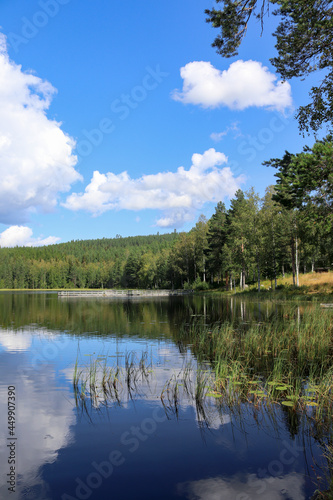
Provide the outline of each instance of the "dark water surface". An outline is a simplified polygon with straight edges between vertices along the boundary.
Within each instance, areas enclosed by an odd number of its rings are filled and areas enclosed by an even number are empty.
[[[277,407],[274,412],[244,404],[239,412],[222,406],[216,401],[210,402],[203,417],[192,398],[184,396],[180,399],[177,413],[164,410],[160,396],[167,381],[182,370],[187,363],[197,364],[190,346],[180,345],[177,335],[182,324],[198,316],[208,324],[221,319],[232,319],[236,322],[267,321],[273,316],[283,314],[283,307],[269,302],[248,302],[227,298],[193,297],[127,300],[58,298],[54,293],[0,293],[0,498],[42,500],[105,500],[147,500],[178,499],[203,500],[277,500],[281,499],[308,500],[315,490],[312,466],[320,457],[320,450],[314,439],[303,430],[301,422],[292,422],[287,408]],[[73,388],[73,376],[77,358],[83,373],[89,370],[90,362],[100,357],[101,361],[124,369],[128,352],[134,354],[138,363],[144,352],[150,365],[149,382],[140,379],[134,393],[130,393],[123,383],[119,391],[119,401],[106,401],[100,396],[77,405]],[[15,387],[15,427],[8,427],[8,387]],[[9,492],[10,468],[9,459],[13,459],[12,477],[15,493]]]

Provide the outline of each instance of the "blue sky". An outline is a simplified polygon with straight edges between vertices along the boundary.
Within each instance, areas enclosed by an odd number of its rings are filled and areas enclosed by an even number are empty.
[[[252,185],[261,196],[268,185],[274,183],[274,170],[261,165],[264,160],[282,156],[285,150],[298,153],[306,143],[313,144],[313,137],[301,138],[293,115],[297,107],[308,102],[308,92],[316,77],[301,82],[297,80],[282,84],[268,59],[276,54],[271,33],[277,21],[273,16],[267,19],[262,37],[259,23],[253,22],[237,57],[223,60],[210,45],[218,32],[205,22],[204,10],[215,5],[211,0],[155,2],[109,2],[81,0],[3,0],[0,9],[1,28],[0,87],[0,246],[35,245],[81,239],[150,234],[192,229],[201,214],[211,216],[218,201],[229,202],[237,188],[248,190]]]

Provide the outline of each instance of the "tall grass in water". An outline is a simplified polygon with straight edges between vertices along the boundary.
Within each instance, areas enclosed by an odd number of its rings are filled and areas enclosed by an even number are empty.
[[[183,342],[190,343],[195,354],[199,360],[209,360],[214,370],[216,378],[216,388],[232,402],[232,399],[252,400],[254,396],[265,398],[270,397],[270,401],[283,401],[285,406],[301,410],[313,406],[318,419],[329,419],[333,414],[333,379],[332,375],[333,365],[332,357],[333,351],[333,310],[328,309],[324,310],[317,306],[313,306],[303,309],[296,306],[285,309],[284,316],[272,318],[268,323],[261,322],[235,325],[229,322],[207,326],[198,321],[183,327],[180,335]]]
[[[180,400],[180,388],[179,383],[180,383],[175,374],[174,373],[168,381],[165,384],[162,390],[160,398],[165,412],[168,417],[173,413],[178,419]]]
[[[325,487],[330,484],[330,490],[322,491],[317,498],[328,499],[333,498],[333,370],[333,309],[322,309],[318,304],[304,308],[297,306],[286,306],[283,317],[272,317],[268,322],[238,323],[226,322],[209,326],[197,321],[183,327],[180,333],[180,339],[185,345],[190,344],[194,353],[199,361],[209,360],[215,372],[215,388],[206,396],[215,398],[234,415],[243,411],[250,403],[254,409],[260,407],[266,415],[270,415],[274,423],[277,407],[284,408],[291,423],[300,417],[306,428],[305,434],[313,436],[327,452]]]
[[[98,409],[102,406],[107,406],[111,403],[120,404],[136,397],[144,398],[148,393],[151,397],[150,385],[154,374],[154,368],[147,352],[143,352],[139,358],[134,351],[125,352],[123,365],[108,366],[108,356],[91,357],[88,364],[79,365],[79,355],[74,365],[73,378],[73,388],[77,407],[88,414],[88,403],[93,408]],[[199,422],[209,426],[205,408],[207,391],[212,387],[211,372],[202,366],[198,366],[191,360],[185,362],[182,368],[177,372],[172,373],[171,376],[166,375],[166,380],[162,388],[161,384],[157,389],[155,396],[160,398],[167,416],[174,416],[179,417],[180,407],[186,401],[195,406]]]
[[[138,361],[135,352],[130,351],[125,354],[124,363],[124,367],[118,364],[111,366],[108,365],[108,355],[99,355],[96,359],[91,356],[88,364],[79,364],[79,352],[74,366],[73,377],[73,389],[77,407],[84,408],[89,400],[93,407],[98,408],[100,404],[106,405],[110,402],[114,402],[119,405],[126,399],[131,398],[138,393],[138,387],[140,380],[149,385],[149,379],[152,372],[148,352],[143,352],[140,359]]]

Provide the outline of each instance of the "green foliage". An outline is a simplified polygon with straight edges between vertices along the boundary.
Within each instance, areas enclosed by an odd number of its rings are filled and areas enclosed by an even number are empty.
[[[124,286],[135,287],[139,286],[148,287],[165,284],[166,275],[165,264],[172,246],[178,238],[178,234],[173,234],[143,236],[123,238],[73,241],[66,243],[41,247],[32,247],[0,248],[0,287],[5,288],[23,289],[80,288],[111,288]],[[154,259],[159,256],[157,264]]]
[[[219,201],[214,213],[208,222],[207,244],[208,246],[206,253],[210,275],[220,277],[223,275],[225,264],[228,269],[229,266],[225,259],[224,246],[226,242],[227,230],[227,216],[225,204]]]
[[[333,148],[332,137],[329,136],[324,139],[316,142],[312,148],[306,146],[301,153],[293,155],[288,152],[286,152],[282,159],[271,159],[263,164],[280,169],[276,175],[277,181],[275,200],[289,208],[298,208],[302,209],[312,203],[313,209],[317,207],[321,214],[326,216],[333,213]]]
[[[192,288],[197,291],[207,291],[209,288],[209,286],[207,282],[202,282],[200,278],[197,278],[193,284]]]
[[[333,203],[333,145],[331,136],[316,142],[312,148],[305,147],[302,153],[293,155],[288,152],[280,159],[272,159],[264,164],[278,168],[276,175],[277,182],[273,199],[281,205],[287,208],[289,212],[297,210],[298,234],[302,240],[301,255],[303,261],[311,262],[312,269],[315,262],[332,261],[332,255],[330,251],[332,247]],[[322,262],[322,266],[328,265]]]
[[[277,185],[268,187],[262,200],[252,187],[248,192],[237,190],[228,210],[222,202],[218,202],[215,212],[209,220],[202,215],[193,229],[187,233],[78,241],[36,248],[0,248],[0,287],[9,289],[104,288],[128,287],[133,288],[182,288],[202,290],[218,286],[230,290],[239,285],[243,290],[249,284],[261,291],[261,278],[271,279],[272,287],[276,287],[278,274],[292,271],[294,278],[298,276],[300,270],[314,270],[316,266],[330,268],[333,260],[333,145],[329,137],[296,155],[286,153],[282,159],[273,159],[265,164],[277,168]]]

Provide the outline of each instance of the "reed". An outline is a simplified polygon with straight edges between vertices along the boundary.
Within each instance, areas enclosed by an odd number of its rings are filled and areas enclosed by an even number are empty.
[[[255,415],[260,411],[275,426],[281,412],[287,415],[290,422],[295,422],[299,417],[306,428],[306,434],[311,435],[323,442],[333,442],[333,309],[322,310],[317,304],[306,308],[294,305],[286,308],[283,317],[271,317],[268,322],[237,323],[225,322],[207,326],[203,322],[203,317],[181,327],[177,339],[179,345],[190,346],[195,360],[186,361],[179,372],[171,374],[159,392],[161,402],[168,417],[179,418],[182,403],[187,400],[195,407],[199,423],[204,423],[209,426],[211,407],[217,408],[223,422],[223,414],[231,415],[240,425],[245,412],[252,411]],[[91,358],[89,365],[81,366],[77,356],[73,373],[73,388],[77,405],[85,409],[89,398],[94,407],[112,402],[119,405],[126,399],[144,396],[149,387],[154,367],[148,352],[143,352],[139,358],[135,352],[131,351],[125,354],[123,365],[118,364],[109,366],[107,357]],[[328,448],[332,453],[332,445]]]
[[[215,375],[215,392],[227,402],[229,406],[248,401],[255,404],[272,404],[279,403],[293,411],[308,413],[312,407],[312,417],[318,422],[328,422],[333,415],[332,399],[333,391],[332,355],[333,351],[333,311],[329,310],[324,311],[317,305],[305,308],[295,305],[286,308],[283,318],[272,318],[266,323],[232,324],[228,322],[212,325],[208,327],[198,320],[183,326],[180,335],[183,342],[193,344],[193,351],[200,362],[209,358]]]
[[[179,415],[180,393],[180,383],[178,379],[176,374],[173,374],[170,379],[168,379],[163,388],[160,397],[162,404],[167,416],[175,415],[177,419]]]
[[[148,352],[143,352],[140,359],[138,360],[135,352],[131,351],[125,353],[124,362],[124,366],[118,364],[109,366],[107,355],[99,355],[95,358],[91,356],[88,364],[79,361],[80,355],[79,350],[73,370],[73,390],[76,403],[82,410],[82,401],[90,400],[93,407],[98,408],[100,404],[106,404],[113,402],[120,405],[123,400],[128,399],[132,399],[139,394],[139,381],[149,386],[152,370],[152,362],[149,358]]]
[[[167,410],[178,415],[180,400],[185,397],[194,401],[200,413],[208,397],[223,399],[229,408],[245,403],[271,405],[278,404],[306,415],[311,411],[311,417],[331,434],[333,430],[330,420],[333,416],[333,366],[332,362],[333,344],[333,311],[327,310],[323,311],[317,306],[304,309],[294,306],[285,309],[284,318],[273,318],[267,323],[253,323],[237,325],[223,323],[206,326],[199,320],[183,326],[179,334],[182,342],[190,344],[199,364],[187,362],[179,374],[173,374],[166,383],[161,392],[161,400]],[[134,398],[146,383],[148,387],[153,368],[152,361],[147,352],[142,352],[139,360],[133,351],[125,353],[124,366],[108,367],[106,356],[100,356],[94,361],[91,357],[89,367],[80,367],[77,359],[74,367],[73,382],[74,393],[79,400],[89,396],[96,407],[100,401],[114,401],[118,403],[125,397]],[[212,370],[208,376],[205,363],[208,359]]]

